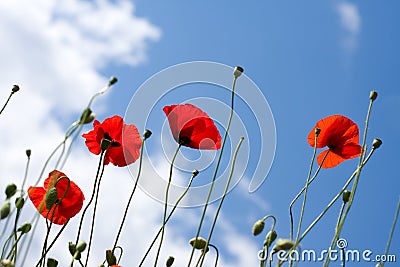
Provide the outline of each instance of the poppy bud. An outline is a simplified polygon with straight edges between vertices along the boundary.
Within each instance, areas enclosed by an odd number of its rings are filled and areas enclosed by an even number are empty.
[[[243,73],[244,69],[242,67],[238,66],[237,65],[234,69],[234,77],[237,78]]]
[[[92,122],[95,118],[95,116],[96,114],[92,112],[93,111],[89,108],[86,108],[83,112],[80,118],[79,124],[87,124]]]
[[[97,267],[105,267],[105,265],[103,264],[101,264]]]
[[[29,222],[26,222],[24,223],[16,230],[22,233],[23,234],[24,234],[28,233],[31,229],[32,226],[31,225]]]
[[[194,171],[193,169],[192,176],[193,178],[197,176],[199,173],[199,172],[196,168]]]
[[[7,199],[2,206],[0,210],[0,219],[4,219],[5,218],[9,215],[10,211],[10,203],[9,199]]]
[[[320,128],[315,128],[315,135],[318,136],[320,134],[321,130]]]
[[[150,130],[146,129],[143,135],[143,136],[146,141],[152,134],[152,132]]]
[[[112,251],[113,250],[106,250],[106,258],[107,262],[111,267],[111,265],[115,265],[117,264],[116,262],[116,258]]]
[[[169,267],[171,267],[172,266],[174,261],[174,257],[170,256],[169,257],[166,262],[166,266]]]
[[[101,144],[100,144],[102,151],[105,151],[111,146],[112,142],[113,141],[104,138],[101,140]]]
[[[342,199],[344,203],[347,203],[349,200],[351,195],[351,191],[347,190],[345,190],[344,192],[343,190]]]
[[[116,77],[112,76],[113,77],[110,77],[109,81],[108,86],[111,86],[115,84],[118,80]]]
[[[19,91],[20,89],[18,85],[13,85],[12,89],[12,93],[15,93]]]
[[[45,197],[46,209],[49,210],[50,210],[57,201],[58,197],[58,192],[56,188],[57,187],[51,187],[51,188],[47,190]]]
[[[8,200],[10,198],[15,194],[17,190],[17,186],[13,183],[8,185],[7,186],[5,192]]]
[[[2,259],[1,262],[1,266],[4,267],[15,267],[15,266],[12,262],[11,260],[7,259]]]
[[[15,204],[15,205],[17,209],[21,209],[23,206],[25,201],[23,197],[18,197],[17,199],[16,197]]]
[[[254,236],[256,236],[262,232],[264,228],[265,224],[264,220],[259,220],[253,225],[252,232]]]
[[[190,245],[196,249],[204,249],[206,247],[207,241],[202,237],[198,237],[196,241],[196,238],[193,238],[189,241]]]
[[[81,259],[81,252],[77,251],[76,250],[73,256],[74,259],[79,260]]]
[[[70,241],[68,244],[68,248],[71,255],[73,256],[75,254],[76,250],[76,245],[72,242]]]
[[[264,241],[264,246],[266,247],[270,247],[273,242],[274,242],[277,237],[277,234],[275,230],[270,230],[267,235]]]
[[[52,258],[48,258],[47,261],[47,267],[57,267],[58,265],[58,261]]]
[[[86,248],[87,245],[85,241],[81,241],[76,247],[76,251],[83,252]]]
[[[291,240],[287,239],[283,239],[281,238],[277,240],[274,247],[273,246],[273,251],[287,250],[292,249],[295,243]]]
[[[31,149],[27,149],[26,151],[26,155],[29,159],[31,155]]]
[[[382,144],[382,140],[377,138],[376,137],[373,141],[372,146],[373,149],[375,149],[379,148]]]
[[[371,101],[377,100],[376,99],[378,95],[377,91],[373,90],[371,91],[370,92],[370,96],[369,97]]]

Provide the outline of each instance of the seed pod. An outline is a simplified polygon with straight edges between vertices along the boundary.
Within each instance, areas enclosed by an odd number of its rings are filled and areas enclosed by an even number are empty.
[[[32,226],[31,225],[29,222],[26,222],[20,226],[17,230],[18,231],[22,233],[23,234],[24,234],[28,233],[31,229]]]
[[[76,246],[76,250],[80,252],[83,252],[86,248],[87,245],[85,241],[82,241]]]
[[[146,129],[143,135],[143,136],[146,141],[152,134],[152,132],[150,130]]]
[[[373,90],[371,91],[370,92],[370,97],[369,95],[370,100],[374,101],[374,99],[375,101],[378,95],[377,91]]]
[[[288,239],[283,239],[281,238],[277,240],[273,249],[273,251],[288,250],[294,247],[294,242],[293,241]]]
[[[15,194],[17,190],[17,186],[13,183],[8,185],[7,186],[5,191],[6,195],[7,199],[8,199],[15,195]]]
[[[47,267],[57,267],[58,265],[58,261],[52,258],[48,258],[47,261]]]
[[[112,251],[113,250],[106,250],[106,260],[109,265],[112,266],[112,265],[116,265],[116,258]]]
[[[174,261],[174,257],[170,256],[169,257],[166,262],[166,266],[169,267],[171,267],[172,266]]]
[[[342,199],[344,203],[347,203],[349,200],[351,195],[351,191],[347,190],[345,190],[344,192],[343,190]]]
[[[51,188],[47,190],[45,197],[46,209],[50,211],[53,206],[57,201],[58,197],[58,192],[56,187],[51,187]]]
[[[242,67],[238,66],[237,65],[234,69],[234,77],[237,78],[243,73],[244,69]]]
[[[198,237],[196,241],[196,238],[193,238],[189,241],[190,245],[196,249],[204,249],[206,247],[207,241],[202,237]]]
[[[9,199],[7,199],[2,206],[0,210],[0,219],[4,219],[9,215],[10,211],[10,205],[11,207]]]
[[[17,199],[16,197],[15,204],[16,208],[19,209],[23,209],[21,208],[25,205],[24,204],[25,201],[23,197],[18,197]]]
[[[377,138],[376,137],[373,141],[372,145],[373,149],[375,149],[379,148],[382,144],[382,140]]]

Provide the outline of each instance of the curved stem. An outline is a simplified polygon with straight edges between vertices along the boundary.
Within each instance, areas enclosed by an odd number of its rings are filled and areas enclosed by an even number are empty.
[[[214,248],[216,252],[216,256],[215,263],[214,267],[217,267],[219,257],[219,253],[218,249],[215,245],[211,244],[209,244],[209,246]]]
[[[166,222],[167,224],[169,220],[176,209],[180,202],[184,197],[188,191],[192,183],[194,178],[197,175],[193,174],[185,190],[181,196],[179,198],[172,209],[166,220]],[[146,252],[139,265],[139,267],[141,267],[143,264],[145,260],[155,243],[159,235],[161,234],[162,230],[163,227],[161,226],[158,232],[154,238],[152,242]]]
[[[120,225],[115,241],[113,247],[112,251],[114,254],[114,251],[117,245],[120,235],[122,231],[123,226],[125,222],[128,211],[135,192],[138,184],[141,172],[142,167],[142,163],[144,147],[145,138],[143,138],[142,141],[141,152],[140,150],[139,164],[137,176],[133,189],[130,196],[124,212],[123,218]]]
[[[169,174],[168,182],[165,195],[164,211],[163,216],[163,221],[161,235],[160,241],[155,260],[154,267],[156,267],[161,249],[164,237],[166,220],[167,214],[168,202],[169,190],[171,183],[172,179],[172,175],[174,162],[179,151],[182,145],[182,143],[180,143],[175,152],[171,162]]]
[[[241,145],[245,137],[241,137],[238,143],[235,151],[233,157],[229,176],[225,187],[224,192],[217,208],[216,214],[215,214],[206,243],[205,247],[207,248],[212,236],[216,223],[218,216],[225,198],[229,189],[230,184],[233,174],[237,156],[238,153]],[[203,265],[206,251],[204,249],[203,251],[204,256],[202,259],[200,263],[200,267]],[[198,239],[195,239],[195,243],[196,241]]]
[[[224,149],[227,137],[230,127],[233,116],[234,104],[235,87],[237,78],[237,76],[234,76],[231,93],[231,100],[230,113],[226,129],[224,135],[221,147],[219,156],[217,161],[216,166],[208,194],[202,213],[198,227],[195,237],[194,242],[196,242],[199,236],[201,229],[209,203],[215,182]],[[194,253],[195,248],[195,244],[192,248],[191,253],[187,267],[189,267],[192,261]]]

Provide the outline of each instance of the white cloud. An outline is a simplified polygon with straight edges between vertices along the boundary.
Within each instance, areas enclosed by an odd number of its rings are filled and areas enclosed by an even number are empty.
[[[31,185],[38,177],[43,163],[52,150],[63,138],[66,126],[58,118],[68,121],[72,120],[71,114],[78,116],[87,103],[88,99],[108,81],[100,72],[103,67],[111,63],[135,65],[144,62],[149,41],[156,41],[160,36],[160,30],[145,19],[135,16],[133,3],[125,0],[110,1],[104,0],[85,1],[73,0],[61,0],[57,1],[45,0],[32,1],[28,0],[0,1],[0,87],[0,102],[6,99],[13,83],[19,84],[21,88],[0,117],[1,136],[0,141],[0,188],[4,188],[7,183],[14,182],[21,184],[26,160],[25,149],[32,148],[32,158],[27,185]],[[105,172],[100,195],[109,197],[101,198],[97,218],[91,258],[89,266],[97,266],[104,258],[104,250],[112,246],[123,211],[126,202],[133,184],[127,170],[108,166]],[[121,242],[125,250],[121,264],[130,267],[132,262],[140,259],[152,238],[160,225],[162,206],[139,190],[128,216]],[[175,266],[185,265],[190,247],[183,233],[192,232],[199,217],[199,209],[178,209],[176,218],[177,226],[171,224],[167,229],[166,240],[162,254],[164,260],[171,252],[177,259]],[[96,171],[97,157],[89,153],[82,145],[78,145],[74,151],[63,171],[84,190],[87,200],[90,196],[91,186]],[[226,249],[228,253],[235,255],[236,263],[227,260],[226,256],[222,256],[220,266],[240,266],[255,265],[254,244],[245,240],[245,236],[227,222],[225,228],[217,227],[226,242],[230,244],[245,242],[245,246],[239,250],[238,245],[229,245]],[[67,242],[74,240],[79,216],[73,219],[49,255],[60,260],[60,265],[65,265],[70,259],[66,246]],[[43,218],[41,218],[38,231],[25,266],[30,266],[38,260],[45,227]],[[35,212],[31,203],[27,201],[21,221],[30,219]],[[83,238],[88,240],[88,225],[84,225]],[[51,162],[44,175],[50,171],[55,162]],[[143,173],[151,174],[153,170],[144,169]],[[212,266],[212,260],[208,260],[205,266]],[[150,259],[145,266],[153,266]],[[106,107],[97,104],[98,109]],[[60,227],[54,226],[54,233]]]
[[[337,4],[336,9],[339,15],[340,21],[342,27],[345,32],[343,37],[341,41],[344,48],[351,52],[352,51],[357,48],[358,44],[358,36],[361,29],[361,18],[357,5],[347,2],[342,2]]]

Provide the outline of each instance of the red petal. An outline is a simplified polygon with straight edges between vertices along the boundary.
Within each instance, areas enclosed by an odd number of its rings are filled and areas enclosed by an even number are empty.
[[[347,159],[345,159],[331,151],[328,150],[324,150],[318,155],[317,160],[318,164],[321,165],[323,159],[326,153],[328,153],[323,163],[322,168],[332,168],[338,165],[342,162],[346,160]],[[327,152],[329,151],[329,153]]]

